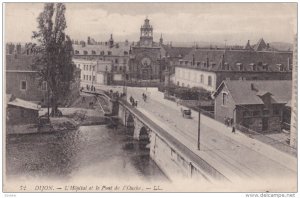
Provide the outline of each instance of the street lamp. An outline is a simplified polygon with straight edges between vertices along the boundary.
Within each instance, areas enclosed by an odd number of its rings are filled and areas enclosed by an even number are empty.
[[[201,107],[200,94],[199,97],[199,109],[198,113],[199,111],[198,120],[198,134],[197,147],[199,151],[200,149],[200,130],[201,116]]]

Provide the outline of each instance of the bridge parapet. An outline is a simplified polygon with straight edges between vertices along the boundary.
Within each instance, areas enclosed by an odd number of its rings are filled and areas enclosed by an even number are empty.
[[[170,179],[177,177],[185,177],[194,178],[208,180],[210,181],[215,180],[228,180],[225,176],[218,171],[212,166],[185,146],[185,145],[175,138],[157,124],[155,123],[137,109],[129,104],[127,101],[121,100],[119,102],[119,115],[123,123],[126,127],[129,123],[133,124],[134,130],[134,138],[139,140],[141,136],[141,132],[146,130],[150,141],[148,148],[150,148],[150,156],[162,170]]]

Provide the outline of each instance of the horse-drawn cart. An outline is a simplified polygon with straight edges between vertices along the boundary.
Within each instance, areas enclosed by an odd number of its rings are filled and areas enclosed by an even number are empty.
[[[186,118],[190,119],[191,117],[191,113],[192,113],[190,109],[182,109],[181,107],[181,112],[183,117]]]

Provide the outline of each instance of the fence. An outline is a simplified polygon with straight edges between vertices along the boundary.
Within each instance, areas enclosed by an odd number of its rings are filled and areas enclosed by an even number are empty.
[[[295,156],[297,156],[297,149],[290,146],[289,143],[289,138],[286,142],[280,141],[269,136],[268,135],[268,134],[259,133],[255,131],[245,127],[239,124],[236,124],[236,129],[237,129],[244,134],[251,138],[258,140],[262,142],[270,145],[277,149],[291,154]]]

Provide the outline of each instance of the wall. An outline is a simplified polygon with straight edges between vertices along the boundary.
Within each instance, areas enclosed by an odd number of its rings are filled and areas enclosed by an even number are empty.
[[[8,105],[7,110],[7,116],[6,114],[7,120],[7,124],[9,125],[28,124],[37,124],[38,120],[38,111],[36,110],[27,109],[10,105]]]
[[[174,83],[177,84],[179,83],[179,86],[183,86],[183,82],[184,83],[184,87],[201,87],[209,91],[214,91],[216,88],[216,74],[213,72],[202,71],[200,70],[190,68],[176,67],[175,70],[175,74]],[[208,76],[211,76],[212,80],[212,83],[210,87],[208,84]],[[201,83],[201,79],[200,76],[203,75],[203,80]]]
[[[233,99],[228,90],[226,86],[225,85],[220,93],[219,93],[215,99],[215,103],[214,108],[215,119],[219,120],[219,121],[224,123],[224,118],[227,117],[234,118],[235,123],[237,121],[238,123],[236,116],[235,103],[234,105]],[[225,105],[223,105],[223,99],[222,94],[223,92],[227,93],[228,98],[227,100],[227,104]]]
[[[43,91],[41,86],[38,81],[37,78],[38,77],[36,72],[12,72],[6,71],[6,93],[8,94],[12,94],[16,97],[24,100],[31,101],[38,103],[44,101],[46,101],[46,97],[47,91]],[[27,89],[25,90],[21,90],[21,81],[26,79],[27,83]]]

